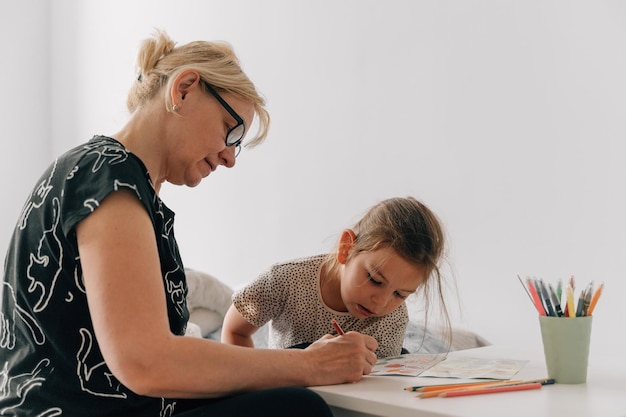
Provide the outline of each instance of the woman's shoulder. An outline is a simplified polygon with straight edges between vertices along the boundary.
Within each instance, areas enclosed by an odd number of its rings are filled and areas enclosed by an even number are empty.
[[[151,196],[153,187],[151,183],[147,169],[141,160],[127,149],[119,142],[112,138],[104,136],[94,136],[91,140],[70,150],[56,160],[57,177],[65,183],[64,187],[70,194],[74,191],[81,195],[87,190],[94,190],[101,189],[105,194],[111,191],[126,188],[133,190],[141,198],[141,194],[148,192]]]
[[[123,144],[112,138],[100,135],[96,135],[87,142],[77,146],[67,152],[58,159],[63,164],[70,166],[88,167],[93,175],[107,168],[129,165],[129,164],[137,168],[141,171],[147,171],[142,161],[129,151]]]
[[[61,203],[64,228],[70,231],[77,222],[90,214],[112,192],[126,190],[135,195],[150,212],[156,210],[155,203],[158,199],[145,165],[119,142],[114,139],[103,136],[95,136],[90,140],[68,151],[55,160],[48,172],[44,176],[51,189],[57,189],[53,192]]]

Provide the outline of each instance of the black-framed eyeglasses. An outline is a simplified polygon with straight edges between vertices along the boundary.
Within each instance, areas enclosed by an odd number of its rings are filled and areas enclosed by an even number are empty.
[[[238,123],[233,127],[229,128],[225,138],[225,142],[227,147],[235,146],[235,158],[241,150],[241,144],[246,132],[244,121],[232,108],[217,92],[210,84],[203,82],[203,83],[206,88],[218,101],[236,121]]]

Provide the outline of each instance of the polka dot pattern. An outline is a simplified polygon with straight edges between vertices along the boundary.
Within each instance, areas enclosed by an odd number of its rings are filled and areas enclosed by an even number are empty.
[[[249,285],[233,293],[233,304],[246,320],[256,327],[260,327],[269,322],[269,336],[268,347],[273,348],[286,348],[304,343],[312,343],[327,334],[337,335],[331,324],[331,319],[336,319],[344,331],[355,331],[373,336],[380,344],[376,353],[379,358],[400,355],[408,319],[407,306],[403,303],[391,313],[385,316],[360,319],[354,317],[345,312],[339,312],[331,309],[323,303],[320,290],[320,270],[326,255],[318,255],[310,257],[297,259],[287,262],[274,264]]]

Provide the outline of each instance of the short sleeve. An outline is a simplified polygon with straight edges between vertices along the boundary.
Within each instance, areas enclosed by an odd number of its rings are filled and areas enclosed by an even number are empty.
[[[281,314],[285,304],[285,300],[289,292],[289,283],[287,278],[279,272],[279,268],[276,264],[267,271],[263,273],[254,281],[248,285],[234,292],[233,297],[233,303],[239,312],[248,322],[256,327],[260,327]]]
[[[121,190],[128,190],[135,195],[147,208],[153,199],[146,180],[147,170],[138,159],[117,142],[104,138],[100,140],[92,140],[85,145],[86,151],[81,158],[65,158],[55,168],[59,186],[63,187],[63,195],[61,211],[64,213],[62,227],[64,232],[67,236],[78,222],[93,212],[110,193]]]

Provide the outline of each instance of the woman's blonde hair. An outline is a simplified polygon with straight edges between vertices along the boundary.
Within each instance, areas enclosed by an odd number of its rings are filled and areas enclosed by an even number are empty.
[[[166,93],[171,90],[171,83],[182,70],[192,69],[198,72],[203,81],[213,87],[216,91],[230,93],[252,104],[258,119],[259,126],[256,135],[251,139],[247,141],[247,145],[252,146],[259,144],[266,138],[271,118],[265,107],[265,100],[257,91],[254,85],[243,71],[237,58],[230,44],[222,42],[195,41],[179,46],[162,30],[157,30],[152,38],[147,39],[142,42],[137,58],[138,76],[127,96],[127,109],[132,113],[145,103],[151,100],[161,91],[165,91],[164,103],[169,112],[172,108],[171,95]]]

